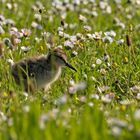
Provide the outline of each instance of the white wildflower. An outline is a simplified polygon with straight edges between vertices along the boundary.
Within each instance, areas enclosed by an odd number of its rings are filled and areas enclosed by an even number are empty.
[[[120,101],[120,104],[125,105],[129,105],[135,102],[133,100],[131,101],[127,99],[125,100]]]
[[[109,96],[105,95],[106,96],[101,96],[101,100],[105,103],[110,103],[112,101],[110,97],[109,99]]]
[[[12,9],[12,4],[10,3],[6,3],[6,7],[10,10]]]
[[[85,103],[87,99],[86,98],[85,96],[80,96],[79,99],[79,101]]]
[[[140,85],[136,85],[130,88],[130,89],[133,93],[137,93],[140,92]]]
[[[134,118],[137,120],[140,120],[140,109],[137,109],[134,114]]]
[[[76,23],[74,24],[69,24],[69,28],[71,29],[75,29],[77,25]]]
[[[121,39],[117,41],[117,44],[120,45],[124,44],[124,39]]]
[[[125,24],[121,22],[120,22],[116,24],[117,26],[123,28],[121,29],[125,29]]]
[[[13,124],[13,118],[10,118],[6,121],[8,122],[8,126],[12,126]]]
[[[67,97],[68,96],[64,95],[55,100],[55,104],[57,105],[64,104],[67,102]]]
[[[77,39],[80,39],[84,36],[80,33],[77,33],[76,35]]]
[[[65,23],[64,25],[64,29],[67,29],[68,27],[68,23]]]
[[[128,124],[125,120],[121,120],[117,118],[108,118],[107,123],[108,121],[109,126],[115,126],[122,127],[123,128],[128,126]]]
[[[85,16],[81,15],[79,16],[79,20],[83,22],[87,22],[87,18]]]
[[[73,94],[79,90],[84,90],[86,87],[86,83],[84,82],[79,82],[79,83],[72,85],[74,86],[69,87],[69,93],[72,94]]]
[[[95,68],[96,66],[96,64],[92,64],[91,67],[91,68]]]
[[[102,39],[102,32],[101,31],[99,32],[94,32],[96,33],[92,34],[92,37],[96,40],[98,40]]]
[[[31,48],[32,47],[21,46],[20,49],[21,47],[21,51],[26,52],[28,52]]]
[[[83,76],[86,80],[87,78],[87,74],[84,73]]]
[[[96,99],[99,100],[99,98],[100,98],[98,94],[91,94],[90,98],[92,99]]]
[[[122,0],[116,0],[114,1],[118,4],[120,4]]]
[[[102,38],[103,42],[108,43],[112,43],[113,41],[112,37],[108,36],[106,36]]]
[[[72,48],[70,49],[74,48],[74,45],[71,41],[67,40],[64,42],[64,46],[67,47]]]
[[[115,33],[112,29],[111,31],[104,32],[105,36],[115,37],[116,35],[116,31]]]
[[[115,136],[120,136],[120,135],[122,131],[122,129],[117,126],[113,126],[112,128],[111,126],[111,134]]]
[[[42,18],[40,14],[35,14],[34,17],[34,19],[38,21],[39,22],[40,22]]]
[[[0,122],[2,119],[2,121],[6,121],[7,120],[7,116],[5,115],[4,114],[4,113],[0,111],[0,120],[1,118]]]
[[[104,1],[100,1],[99,4],[99,5],[102,10],[106,8],[108,5],[108,3]]]
[[[106,8],[106,12],[109,14],[111,14],[112,11],[111,6],[108,5]]]
[[[37,28],[38,27],[38,23],[37,23],[33,21],[31,24],[32,29],[33,28]]]
[[[111,57],[107,54],[105,54],[104,57],[104,61],[108,61],[110,58]]]
[[[140,5],[140,0],[136,0],[136,4],[139,5]]]
[[[92,16],[97,17],[98,15],[99,14],[95,11],[92,11],[91,14]]]
[[[5,21],[4,21],[6,25],[9,25],[14,26],[15,25],[15,21],[11,19],[5,19]]]
[[[64,32],[62,31],[58,31],[59,38],[60,37],[64,37]]]
[[[103,68],[101,68],[99,72],[103,75],[104,75],[108,72]]]
[[[7,62],[12,66],[15,64],[13,60],[11,59],[7,59]]]
[[[91,27],[87,25],[85,25],[84,28],[85,31],[90,32],[91,31]]]
[[[56,30],[60,31],[64,31],[64,28],[62,27],[58,27],[58,29]]]
[[[30,111],[30,107],[28,105],[24,105],[26,106],[23,106],[23,112],[27,112],[26,113]]]
[[[91,76],[92,81],[96,82],[97,81],[95,77],[93,76]]]
[[[65,33],[63,34],[65,35],[63,35],[65,39],[69,39],[70,37],[70,35]]]
[[[102,60],[100,59],[96,59],[96,64],[100,65],[102,62]]]
[[[31,30],[26,28],[22,28],[24,29],[21,29],[21,33],[26,37],[31,35]]]
[[[72,36],[70,36],[70,41],[74,43],[77,41],[77,37],[74,35]]]
[[[47,114],[43,114],[45,113],[41,114],[39,121],[39,123],[40,129],[44,129],[45,128],[45,124],[48,118]]]
[[[70,85],[73,86],[74,86],[75,82],[72,78],[69,80]]]
[[[46,43],[46,47],[49,49],[53,46],[49,43]]]
[[[73,56],[77,56],[78,54],[78,52],[74,51],[72,53]]]
[[[5,32],[3,28],[2,27],[1,25],[0,28],[0,34],[4,34]]]
[[[137,98],[139,101],[140,99],[140,93],[137,93],[136,99]]]
[[[89,39],[93,40],[91,39],[93,39],[93,35],[89,33],[86,35]]]
[[[94,105],[94,103],[93,102],[89,102],[88,105],[89,107],[93,107]]]
[[[59,109],[55,108],[51,110],[46,114],[48,115],[48,119],[56,119],[58,112],[59,114]]]
[[[28,98],[28,93],[27,92],[23,92],[24,97],[25,95],[25,100],[29,99]]]

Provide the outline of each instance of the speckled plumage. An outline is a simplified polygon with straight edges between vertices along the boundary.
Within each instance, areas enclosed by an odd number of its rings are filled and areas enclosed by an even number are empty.
[[[45,91],[47,91],[52,83],[58,79],[61,74],[61,70],[63,66],[67,66],[76,71],[71,65],[67,63],[67,59],[66,55],[63,51],[62,49],[56,49],[53,51],[48,53],[48,55],[36,57],[29,58],[27,59],[23,59],[17,62],[13,65],[11,70],[12,72],[12,74],[17,84],[23,87],[23,89],[27,92],[32,92],[39,89],[45,89]]]

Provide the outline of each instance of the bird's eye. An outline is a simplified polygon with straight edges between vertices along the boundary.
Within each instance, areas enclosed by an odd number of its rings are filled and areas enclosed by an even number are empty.
[[[65,63],[66,62],[64,58],[60,56],[58,57]]]

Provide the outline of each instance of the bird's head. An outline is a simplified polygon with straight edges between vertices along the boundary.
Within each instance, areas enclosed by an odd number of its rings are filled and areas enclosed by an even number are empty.
[[[51,60],[54,64],[55,62],[55,66],[56,64],[59,68],[60,67],[66,66],[75,71],[77,71],[71,64],[67,62],[67,56],[65,52],[61,49],[59,48],[58,48],[54,49],[54,50],[50,52],[51,56]]]

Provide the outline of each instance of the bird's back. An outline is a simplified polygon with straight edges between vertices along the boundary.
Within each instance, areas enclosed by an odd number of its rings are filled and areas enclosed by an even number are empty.
[[[48,56],[41,56],[39,57],[35,57],[21,60],[13,65],[12,68],[12,74],[17,84],[22,85],[24,85],[24,89],[26,90],[28,89],[28,85],[29,81],[38,89],[43,88],[45,88],[52,83],[57,80],[61,73],[61,68],[59,69],[54,68],[56,67],[52,67],[51,63],[48,59]]]

